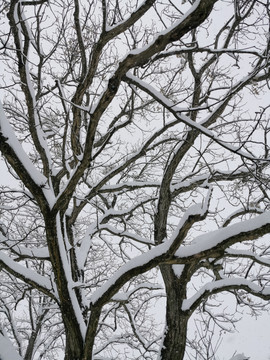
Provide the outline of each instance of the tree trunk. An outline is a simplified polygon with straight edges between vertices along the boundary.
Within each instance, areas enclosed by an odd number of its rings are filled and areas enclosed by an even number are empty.
[[[186,296],[186,286],[187,280],[184,271],[180,278],[176,276],[171,266],[167,265],[161,266],[161,271],[165,285],[167,294],[166,315],[166,325],[163,342],[160,354],[160,359],[165,360],[181,360],[184,358],[186,343],[187,327],[189,316],[187,312],[182,311],[182,303]]]
[[[64,239],[59,239],[59,232],[64,227],[61,221],[61,226],[59,226],[57,231],[57,218],[49,214],[45,220],[47,233],[47,240],[56,284],[59,298],[59,305],[61,312],[65,330],[66,341],[65,354],[65,360],[81,360],[83,355],[84,340],[81,331],[79,322],[75,310],[74,305],[72,302],[72,296],[74,297],[73,301],[77,301],[80,307],[80,303],[76,297],[76,292],[69,293],[74,290],[69,289],[68,281],[66,271],[72,272],[72,268],[66,269],[65,267],[63,257],[67,254],[61,254],[61,243]]]
[[[79,333],[77,328],[72,324],[72,319],[67,319],[67,315],[63,315],[63,320],[65,327],[66,342],[65,351],[65,360],[81,360],[83,355],[83,342],[81,336],[81,334]]]

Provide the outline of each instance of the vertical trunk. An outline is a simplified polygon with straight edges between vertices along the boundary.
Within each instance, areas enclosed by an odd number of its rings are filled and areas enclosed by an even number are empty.
[[[187,312],[182,311],[182,303],[186,296],[187,275],[183,273],[180,278],[176,276],[171,266],[167,265],[161,266],[161,271],[165,285],[167,297],[166,312],[166,327],[162,346],[160,354],[160,360],[182,360],[184,357],[186,345],[187,327],[189,316]]]
[[[48,245],[56,284],[59,298],[59,305],[65,330],[66,341],[65,360],[82,360],[84,341],[80,326],[80,321],[74,307],[74,301],[78,301],[78,305],[81,305],[77,298],[74,290],[70,288],[71,284],[68,283],[72,280],[72,265],[68,257],[67,251],[64,247],[63,241],[65,235],[63,231],[64,227],[61,218],[58,222],[58,227],[56,217],[49,213],[46,219],[45,218]],[[63,239],[61,237],[61,229],[63,233]]]
[[[98,323],[102,307],[102,306],[95,305],[97,306],[92,306],[91,313],[89,320],[89,324],[87,330],[85,341],[85,343],[82,360],[92,360],[93,354],[93,350],[95,339],[96,334],[98,326]]]
[[[62,311],[62,315],[63,321],[65,328],[66,341],[65,352],[65,360],[80,360],[82,359],[83,349],[83,340],[79,329],[77,325],[72,320],[72,316],[70,316]]]

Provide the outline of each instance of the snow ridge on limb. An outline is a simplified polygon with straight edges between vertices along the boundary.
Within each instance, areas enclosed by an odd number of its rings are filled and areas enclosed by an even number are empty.
[[[3,250],[11,251],[16,257],[16,261],[27,258],[48,260],[49,258],[49,252],[47,247],[37,248],[32,247],[30,248],[25,247],[18,244],[14,244],[14,242],[7,238],[4,230],[3,230],[0,225],[0,242],[3,248]]]
[[[224,253],[225,249],[237,242],[256,239],[270,232],[270,212],[268,211],[263,214],[251,219],[234,224],[199,236],[194,239],[190,246],[186,247],[179,247],[175,254],[178,258],[183,260],[183,264],[189,258],[197,258],[214,257],[214,254],[220,253],[221,255]]]
[[[195,221],[200,221],[206,216],[212,191],[210,189],[203,204],[196,204],[192,206],[185,212],[170,239],[164,239],[164,242],[151,249],[147,252],[132,259],[121,267],[108,281],[97,290],[93,294],[90,301],[90,304],[94,304],[99,303],[104,304],[130,279],[136,275],[140,274],[149,270],[161,263],[171,262],[171,260],[174,254],[179,247],[187,232]]]
[[[10,164],[17,173],[21,180],[25,185],[36,197],[41,199],[40,204],[44,210],[44,199],[46,204],[53,205],[54,201],[54,196],[52,192],[49,188],[46,177],[38,171],[29,158],[23,149],[14,132],[5,114],[2,103],[0,101],[0,149],[3,154],[8,160]]]
[[[35,272],[19,264],[6,255],[2,252],[0,252],[0,265],[4,268],[11,274],[37,289],[47,295],[51,298],[57,301],[57,294],[55,294],[52,288],[52,284],[51,279],[46,278],[46,277]]]
[[[253,252],[246,250],[240,250],[228,248],[225,253],[225,257],[238,258],[247,258],[252,260],[253,262],[261,265],[270,267],[270,260],[263,256],[264,255],[263,253],[260,255],[254,254]]]
[[[66,281],[67,291],[69,296],[70,302],[71,300],[73,310],[81,332],[82,338],[86,337],[85,336],[86,327],[84,321],[78,300],[74,290],[75,286],[72,276],[70,263],[69,250],[69,244],[66,232],[66,229],[64,229],[64,234],[62,235],[60,216],[61,215],[57,214],[56,222],[58,238],[58,243],[59,251],[62,263],[61,266],[61,270],[63,271]]]
[[[233,171],[216,170],[211,174],[205,173],[207,174],[198,175],[191,173],[185,176],[185,178],[179,181],[175,181],[171,184],[170,189],[173,198],[181,193],[189,191],[198,186],[204,187],[208,187],[212,183],[219,181],[230,181],[233,179],[238,179],[241,177],[248,178],[251,173],[251,169],[255,171],[256,169],[256,165],[248,169],[247,167],[243,166]]]
[[[87,230],[84,237],[80,241],[80,247],[76,248],[78,263],[81,268],[83,267],[87,258],[91,245],[91,238],[99,231],[103,230],[115,235],[117,235],[131,239],[139,243],[149,245],[155,245],[149,239],[142,237],[135,233],[125,230],[120,230],[107,223],[111,218],[115,218],[124,216],[131,213],[144,203],[149,202],[153,198],[149,199],[147,198],[141,202],[126,209],[115,211],[117,210],[110,209],[105,212],[102,217],[95,222],[90,225]]]
[[[133,288],[130,290],[126,292],[119,292],[114,295],[112,299],[113,301],[117,301],[119,302],[123,301],[124,302],[128,301],[129,297],[139,290],[142,289],[144,289],[159,290],[163,289],[163,287],[159,285],[155,285],[151,283],[142,283],[138,285],[137,285]]]
[[[144,0],[133,13],[132,13],[128,19],[125,19],[117,23],[116,25],[112,26],[108,26],[108,24],[106,24],[106,29],[105,29],[107,33],[110,33],[110,36],[114,37],[118,35],[123,32],[131,26],[145,14],[153,5],[156,1],[157,0]]]
[[[169,112],[173,114],[175,118],[179,120],[193,129],[206,136],[220,145],[227,150],[236,154],[246,159],[254,161],[269,161],[269,159],[265,159],[257,158],[253,157],[250,153],[244,151],[239,148],[229,144],[221,140],[210,130],[207,127],[212,124],[212,118],[215,119],[220,113],[225,106],[229,101],[234,94],[252,81],[254,74],[251,74],[235,85],[224,98],[224,99],[213,111],[211,115],[200,123],[197,123],[187,116],[183,114],[183,111],[188,111],[182,109],[177,106],[170,100],[151,86],[131,73],[132,72],[128,72],[125,77],[125,81],[129,83],[138,87],[150,95],[158,102],[166,108]]]
[[[183,311],[194,310],[196,309],[203,299],[207,298],[210,294],[214,294],[223,291],[235,289],[236,290],[240,289],[248,291],[251,294],[261,298],[265,300],[270,300],[270,287],[265,287],[254,284],[251,280],[243,279],[239,278],[237,279],[229,278],[227,279],[223,279],[214,281],[210,283],[205,284],[197,293],[190,298],[183,301],[182,309]]]
[[[228,360],[248,360],[251,358],[246,356],[245,357],[244,353],[240,354],[237,354],[235,355],[231,358]]]

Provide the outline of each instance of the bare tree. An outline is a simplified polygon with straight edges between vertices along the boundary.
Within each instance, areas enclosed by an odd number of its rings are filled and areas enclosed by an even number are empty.
[[[2,103],[0,109],[0,146],[3,172],[8,171],[13,183],[1,187],[0,211],[1,317],[3,323],[1,336],[12,341],[22,359],[58,359],[63,349],[66,360],[107,359],[183,359],[188,348],[195,349],[199,360],[200,341],[196,344],[186,336],[190,319],[198,313],[203,315],[203,330],[211,323],[223,329],[234,322],[233,314],[216,310],[225,291],[237,307],[248,306],[255,314],[266,307],[270,297],[269,274],[269,234],[270,230],[268,173],[269,169],[269,104],[265,95],[269,90],[269,0],[244,0],[146,1],[22,0],[11,0],[0,5],[1,23],[0,49]],[[215,349],[210,335],[201,357],[214,355]],[[155,304],[164,304],[166,298],[165,308],[156,310],[165,314],[165,324],[161,330],[162,317],[155,314]]]

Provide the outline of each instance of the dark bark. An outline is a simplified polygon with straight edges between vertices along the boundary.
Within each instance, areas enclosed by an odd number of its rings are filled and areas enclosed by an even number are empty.
[[[65,360],[79,360],[82,358],[83,346],[84,341],[76,315],[69,290],[68,284],[68,280],[64,271],[65,267],[59,250],[61,240],[57,231],[57,221],[53,214],[48,214],[46,220],[47,238],[50,255],[59,297],[59,306],[61,310],[62,318],[65,330],[66,339]]]
[[[182,273],[181,277],[177,277],[174,272],[172,267],[168,265],[161,266],[161,271],[165,285],[167,297],[166,310],[166,322],[163,342],[160,357],[163,360],[182,360],[184,357],[186,345],[187,329],[188,321],[190,314],[182,310],[182,305],[183,301],[186,297],[186,287],[188,275],[186,268]]]
[[[67,316],[69,315],[63,314],[63,320],[65,327],[66,340],[65,353],[65,360],[80,360],[82,359],[83,347],[83,343],[80,335],[76,330],[72,323],[73,323],[72,319]]]

